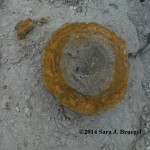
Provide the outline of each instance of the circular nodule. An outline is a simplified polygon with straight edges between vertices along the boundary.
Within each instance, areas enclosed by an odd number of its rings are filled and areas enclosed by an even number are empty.
[[[42,71],[43,81],[46,86],[51,93],[56,97],[61,104],[75,111],[80,112],[84,114],[91,115],[99,113],[111,108],[120,101],[121,101],[126,91],[128,82],[128,58],[126,52],[126,46],[124,40],[118,36],[112,31],[96,23],[74,23],[65,25],[59,29],[55,32],[50,40],[47,44],[43,52],[42,63]]]

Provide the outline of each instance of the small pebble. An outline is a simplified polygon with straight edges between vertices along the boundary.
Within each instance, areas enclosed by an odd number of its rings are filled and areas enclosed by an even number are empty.
[[[46,18],[42,17],[40,20],[40,23],[44,23],[42,24],[48,23],[48,20]]]
[[[31,97],[29,95],[25,95],[25,100],[27,100]]]
[[[25,108],[25,113],[28,113],[30,110],[30,108],[28,107]]]
[[[74,10],[78,7],[71,6],[70,5],[70,10]]]
[[[5,85],[4,84],[3,89],[7,89],[7,85]]]
[[[19,112],[20,112],[20,110],[18,106],[16,106],[16,111]]]
[[[19,103],[17,103],[16,106],[16,111],[19,112],[20,112]]]

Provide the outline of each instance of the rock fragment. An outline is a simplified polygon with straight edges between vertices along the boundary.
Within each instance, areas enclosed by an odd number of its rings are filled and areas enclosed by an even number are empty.
[[[40,20],[40,24],[41,23],[45,24],[48,23],[48,20],[44,17],[43,16]]]
[[[142,81],[142,86],[144,90],[147,97],[150,97],[150,81],[148,80],[146,81]]]
[[[34,26],[35,28],[35,23],[32,19],[28,18],[26,20],[22,21],[21,21],[16,25],[17,35],[18,39],[20,39],[20,40],[25,38],[27,33],[33,29]]]

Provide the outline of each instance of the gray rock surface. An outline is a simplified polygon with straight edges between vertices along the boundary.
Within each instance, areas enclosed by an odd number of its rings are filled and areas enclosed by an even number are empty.
[[[135,52],[146,43],[148,35],[150,31],[149,21],[150,15],[150,0],[145,0],[143,3],[138,0],[127,1],[123,0],[82,0],[84,1],[48,0],[0,0],[0,150],[51,150],[49,149],[66,150],[116,150],[139,149],[138,144],[142,145],[140,150],[144,149],[149,150],[149,144],[144,141],[149,141],[148,137],[150,128],[149,125],[149,113],[144,113],[143,106],[149,106],[149,98],[145,93],[145,89],[148,90],[147,86],[143,87],[143,81],[148,83],[150,74],[150,51],[134,59],[130,59],[130,76],[128,90],[122,102],[112,109],[100,115],[91,117],[78,114],[60,106],[53,96],[47,91],[43,85],[41,77],[41,56],[43,47],[50,37],[52,33],[62,25],[69,22],[89,22],[93,21],[101,24],[111,29],[124,38],[126,42],[128,52]],[[28,17],[36,20],[44,17],[48,18],[49,23],[37,26],[30,32],[24,40],[18,40],[14,28],[17,22]],[[140,128],[146,130],[145,134],[140,136],[132,135],[110,134],[79,134],[80,129],[112,130],[116,129],[133,130],[137,130]],[[142,114],[143,119],[140,119]]]

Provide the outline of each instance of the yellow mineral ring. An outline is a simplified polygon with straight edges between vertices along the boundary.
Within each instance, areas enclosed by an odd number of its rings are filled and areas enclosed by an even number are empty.
[[[74,111],[82,113],[88,115],[92,115],[101,113],[113,107],[122,100],[127,89],[128,83],[129,66],[128,59],[126,51],[126,46],[125,41],[114,32],[99,24],[93,22],[89,23],[86,23],[73,23],[64,25],[55,32],[53,33],[51,38],[48,42],[43,51],[42,60],[42,76],[44,84],[47,88],[62,105]],[[86,76],[83,76],[82,71],[80,73],[82,80],[80,80],[83,85],[82,89],[73,79],[69,79],[72,74],[68,71],[71,66],[75,71],[74,66],[78,69],[77,65],[80,61],[81,66],[78,67],[85,71]],[[77,52],[71,57],[77,57],[73,60],[76,62],[68,62],[69,58],[69,51],[71,56],[75,51]],[[88,69],[84,65],[91,62],[91,67],[92,71],[91,73]],[[93,93],[88,87],[93,87]],[[95,65],[97,62],[96,70],[92,65]],[[86,57],[81,57],[81,54],[85,55]],[[87,62],[84,62],[84,59],[87,59]],[[87,77],[90,78],[90,81],[87,80]],[[95,61],[92,64],[91,60]],[[89,54],[86,56],[87,51]],[[88,56],[92,53],[91,57]],[[77,78],[76,74],[73,75]]]

